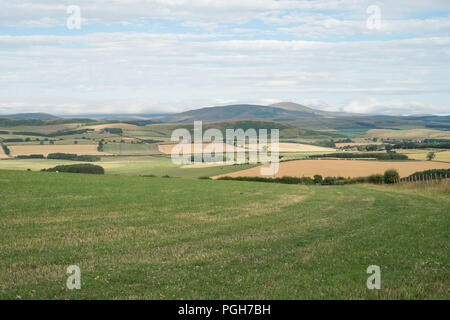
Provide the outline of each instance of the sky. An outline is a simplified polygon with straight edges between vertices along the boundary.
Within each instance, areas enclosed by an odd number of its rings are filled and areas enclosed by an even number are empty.
[[[115,0],[0,0],[0,114],[28,112],[45,112],[59,115],[113,113],[173,113],[209,106],[245,103],[266,105],[282,101],[291,101],[322,110],[398,115],[415,114],[450,115],[450,0],[402,0],[388,1],[344,0]]]

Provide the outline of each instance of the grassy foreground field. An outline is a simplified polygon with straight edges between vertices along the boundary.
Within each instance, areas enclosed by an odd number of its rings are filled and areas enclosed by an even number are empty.
[[[111,176],[13,171],[0,171],[0,299],[16,299],[19,295],[22,299],[149,298],[153,299],[182,298],[272,298],[276,299],[333,298],[366,299],[376,298],[401,299],[449,298],[450,262],[448,232],[450,225],[450,196],[445,193],[419,193],[406,188],[357,185],[333,187],[304,186],[245,182]],[[82,290],[66,290],[66,267],[77,264],[81,269]],[[381,266],[381,290],[368,290],[366,269],[370,265]]]

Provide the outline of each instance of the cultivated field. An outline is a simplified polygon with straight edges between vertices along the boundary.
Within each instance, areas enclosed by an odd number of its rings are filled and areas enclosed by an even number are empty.
[[[332,152],[336,150],[334,149],[311,145],[295,143],[279,143],[279,152]],[[235,152],[244,152],[250,150],[257,151],[259,146],[251,144],[244,147],[246,148],[240,147],[234,147]],[[159,145],[158,148],[160,152],[167,154],[171,154],[172,150],[175,145],[173,143],[168,145]],[[209,145],[211,149],[215,145],[219,145],[220,144],[203,143],[203,150],[205,150]],[[194,153],[194,144],[189,145],[182,145],[187,147],[187,149],[191,149],[191,153]],[[226,144],[221,144],[224,152],[226,152]],[[272,149],[270,144],[268,144],[268,152]]]
[[[227,145],[224,143],[204,143],[203,142],[202,147],[203,152],[207,151],[207,147],[212,152],[214,152],[214,148],[221,148],[222,152],[226,152]],[[169,144],[165,145],[159,145],[158,148],[159,152],[170,155],[171,154],[173,149],[178,144]],[[181,144],[180,147],[186,148],[188,152],[185,154],[193,154],[194,152],[194,144]],[[245,148],[241,148],[232,146],[231,149],[235,152],[245,152],[246,150]]]
[[[4,127],[0,127],[0,130],[4,130],[12,132],[34,132],[43,134],[47,134],[60,131],[67,130],[73,130],[77,129],[83,125],[80,123],[69,123],[67,124],[55,124],[51,125],[33,126],[24,125],[22,126]]]
[[[312,145],[303,144],[297,143],[284,143],[280,142],[279,145],[279,152],[332,152],[336,150],[332,148],[330,148],[323,147]],[[253,145],[249,145],[248,148],[250,150],[257,150],[258,146]],[[269,152],[272,149],[270,144],[268,144],[268,148]]]
[[[155,144],[141,144],[133,143],[135,144],[127,143],[113,143],[109,142],[103,148],[104,152],[110,153],[118,155],[150,155],[161,154],[158,150],[158,146]]]
[[[0,171],[1,192],[0,213],[0,299],[93,299],[434,299],[447,299],[450,278],[448,237],[450,204],[449,196],[438,192],[429,193],[394,187],[358,185],[321,187],[229,181],[109,176],[37,172]],[[66,290],[67,268],[75,264],[81,269],[81,290]],[[366,268],[377,264],[381,269],[381,290],[368,290]]]
[[[97,145],[89,144],[83,145],[22,145],[8,146],[11,151],[11,156],[27,155],[36,154],[41,154],[45,156],[51,153],[70,153],[80,155],[109,155],[108,153],[102,152],[97,151]]]
[[[437,130],[429,129],[422,129],[400,130],[378,129],[373,129],[366,132],[365,137],[370,138],[398,139],[415,139],[419,140],[428,139],[450,139],[450,131]]]
[[[321,175],[324,177],[328,176],[341,177],[359,177],[368,176],[374,174],[382,174],[389,169],[397,169],[401,177],[408,176],[413,173],[430,169],[445,169],[450,168],[450,163],[446,163],[426,161],[376,161],[354,160],[300,160],[296,161],[281,162],[279,165],[279,170],[275,177],[291,176],[294,177],[312,177],[317,174]],[[228,174],[226,176],[234,177],[257,176],[261,176],[260,166],[249,169]]]
[[[97,130],[101,130],[107,128],[119,128],[125,130],[139,130],[140,127],[132,124],[122,123],[109,123],[111,124],[106,124],[87,126],[82,128],[87,128]]]
[[[408,155],[408,158],[415,160],[427,160],[427,155],[430,151],[435,153],[435,157],[432,161],[450,162],[450,151],[446,150],[442,150],[422,149],[405,149],[403,150],[397,150],[397,153],[406,154]]]
[[[359,142],[341,143],[336,143],[336,148],[351,147],[359,146],[364,145],[380,145],[383,143],[379,142],[368,141],[366,142]]]

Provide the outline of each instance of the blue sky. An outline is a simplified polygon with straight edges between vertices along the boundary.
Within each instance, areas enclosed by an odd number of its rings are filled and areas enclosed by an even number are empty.
[[[0,0],[0,114],[22,112],[47,112],[57,114],[96,113],[147,113],[176,112],[207,106],[241,103],[269,104],[281,101],[291,101],[326,110],[391,114],[417,114],[421,113],[450,114],[450,1],[424,1],[402,0],[392,1],[324,0],[310,1],[298,0],[189,0],[41,0]],[[73,18],[66,10],[73,4],[80,9],[80,29],[68,29],[66,20]]]

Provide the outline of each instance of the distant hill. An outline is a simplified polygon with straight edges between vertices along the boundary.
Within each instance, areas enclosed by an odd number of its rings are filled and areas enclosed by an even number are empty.
[[[110,114],[83,114],[63,116],[63,117],[78,118],[88,118],[105,120],[124,121],[144,121],[149,120],[158,119],[162,117],[166,117],[171,115],[171,113],[159,114],[120,114],[112,113]]]
[[[46,113],[17,113],[19,114],[4,115],[0,115],[0,118],[17,119],[31,119],[50,120],[59,119],[59,117]]]
[[[216,107],[208,107],[189,111],[176,114],[160,119],[161,121],[174,123],[191,122],[195,120],[200,120],[208,122],[243,119],[268,119],[276,121],[281,121],[296,118],[309,118],[322,117],[322,116],[309,110],[288,110],[283,108],[268,106],[241,104],[237,105],[233,105]]]
[[[368,115],[354,113],[338,112],[331,112],[314,109],[303,105],[291,102],[282,102],[278,103],[269,105],[271,107],[280,108],[285,110],[296,111],[300,111],[310,113],[315,115],[318,117],[349,117],[366,116]]]
[[[279,102],[281,103],[277,103],[269,105],[269,107],[279,108],[282,109],[290,111],[299,111],[313,114],[320,117],[329,115],[328,114],[328,113],[324,111],[317,110],[307,107],[303,105],[290,102]]]

